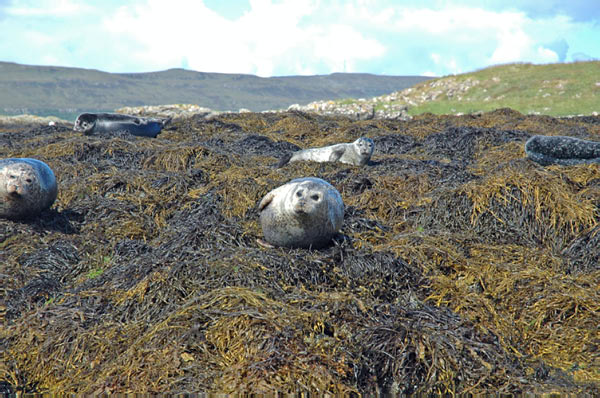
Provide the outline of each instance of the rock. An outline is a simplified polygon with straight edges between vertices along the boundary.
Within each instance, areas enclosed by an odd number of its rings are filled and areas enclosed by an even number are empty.
[[[115,110],[116,113],[129,114],[129,115],[149,117],[149,116],[166,118],[167,117],[171,117],[175,120],[199,115],[202,117],[208,118],[219,114],[223,112],[214,111],[208,108],[193,104],[172,104],[168,105],[165,105],[129,107],[123,107]]]
[[[55,125],[57,123],[72,123],[54,116],[44,117],[34,115],[24,114],[22,115],[8,116],[4,116],[0,115],[0,124],[39,124],[51,126]]]

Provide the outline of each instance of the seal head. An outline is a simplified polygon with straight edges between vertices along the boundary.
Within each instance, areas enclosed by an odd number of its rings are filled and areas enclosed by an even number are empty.
[[[269,192],[261,201],[259,205],[261,227],[266,241],[271,245],[295,248],[321,248],[329,244],[332,238],[339,230],[343,224],[344,205],[340,194],[332,185],[322,179],[311,177],[307,177],[293,180]]]
[[[348,154],[345,158],[343,154],[339,161],[346,163],[363,166],[368,163],[372,155],[374,148],[374,142],[371,138],[365,137],[360,137],[352,143],[354,151],[353,150],[354,154]]]
[[[83,134],[88,135],[92,134],[95,127],[96,121],[99,117],[95,114],[88,113],[84,113],[79,115],[74,124],[73,130],[76,131],[83,132]]]
[[[57,184],[54,174],[48,165],[36,159],[24,158],[10,158],[0,160],[0,217],[15,219],[31,218],[50,207],[54,202],[57,196]]]

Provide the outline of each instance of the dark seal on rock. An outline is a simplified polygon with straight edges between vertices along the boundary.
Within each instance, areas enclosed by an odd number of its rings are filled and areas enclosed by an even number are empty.
[[[600,142],[585,140],[573,137],[563,136],[549,136],[535,135],[528,139],[525,145],[525,150],[528,157],[532,160],[543,165],[549,165],[553,164],[564,165],[572,165],[592,163],[600,163]]]
[[[81,132],[86,135],[108,133],[122,133],[155,138],[161,131],[171,120],[171,118],[152,118],[140,117],[122,114],[108,113],[83,113],[79,115],[74,124],[73,130]]]
[[[300,161],[304,160],[320,162],[335,162],[337,161],[358,166],[365,166],[369,161],[373,152],[374,147],[374,143],[372,139],[365,137],[361,137],[351,143],[343,143],[322,147],[305,149],[293,153],[281,159],[276,167],[282,167],[290,162]]]
[[[307,177],[293,180],[269,192],[261,201],[258,208],[264,237],[269,245],[296,248],[321,248],[329,244],[334,236],[342,226],[344,213],[344,204],[340,194],[332,185],[322,179],[311,177]]]
[[[9,158],[0,160],[0,217],[16,219],[30,218],[36,216],[44,210],[48,209],[54,202],[57,196],[57,185],[55,175],[47,164],[36,159],[26,158]]]

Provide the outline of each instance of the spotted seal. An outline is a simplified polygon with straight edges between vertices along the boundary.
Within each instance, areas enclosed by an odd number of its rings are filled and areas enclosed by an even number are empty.
[[[316,177],[306,177],[293,180],[269,192],[261,201],[258,207],[263,234],[266,241],[269,245],[296,248],[321,248],[329,244],[332,238],[342,225],[344,213],[344,204],[340,194],[333,186],[326,181]],[[265,245],[260,239],[259,243]]]
[[[0,160],[0,216],[5,218],[18,219],[34,217],[53,204],[57,196],[57,185],[55,175],[49,166],[40,160],[28,158],[9,158]]]
[[[282,167],[291,162],[306,160],[321,162],[334,162],[339,161],[343,163],[359,166],[365,166],[369,161],[373,152],[374,146],[373,140],[367,137],[361,137],[351,143],[342,143],[329,146],[300,150],[288,155],[280,160],[277,167]]]
[[[140,117],[122,114],[108,113],[82,113],[77,118],[74,124],[73,130],[81,132],[86,135],[108,133],[128,133],[137,136],[142,136],[155,138],[168,123],[170,122],[172,118],[150,118]]]
[[[573,137],[563,136],[551,136],[535,135],[528,139],[525,145],[525,150],[528,157],[533,160],[542,165],[549,165],[553,164],[564,165],[574,165],[588,163],[600,163],[600,142],[585,140]]]

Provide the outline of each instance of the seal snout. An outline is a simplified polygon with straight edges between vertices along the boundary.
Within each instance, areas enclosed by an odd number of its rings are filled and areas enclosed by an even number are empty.
[[[12,184],[14,185],[9,185],[7,188],[7,193],[12,196],[19,196],[22,192],[22,191],[18,185],[16,185]]]
[[[296,202],[294,206],[294,211],[298,214],[306,214],[306,199],[305,197],[304,190],[300,189],[298,190],[297,190],[295,194],[296,198]]]
[[[322,199],[322,195],[309,188],[305,190],[301,188],[295,192],[295,196],[296,202],[294,206],[294,211],[299,214],[307,214],[311,212],[314,208]]]
[[[294,211],[297,213],[295,214],[307,214],[307,213],[305,209],[303,204],[299,204],[295,207]]]

